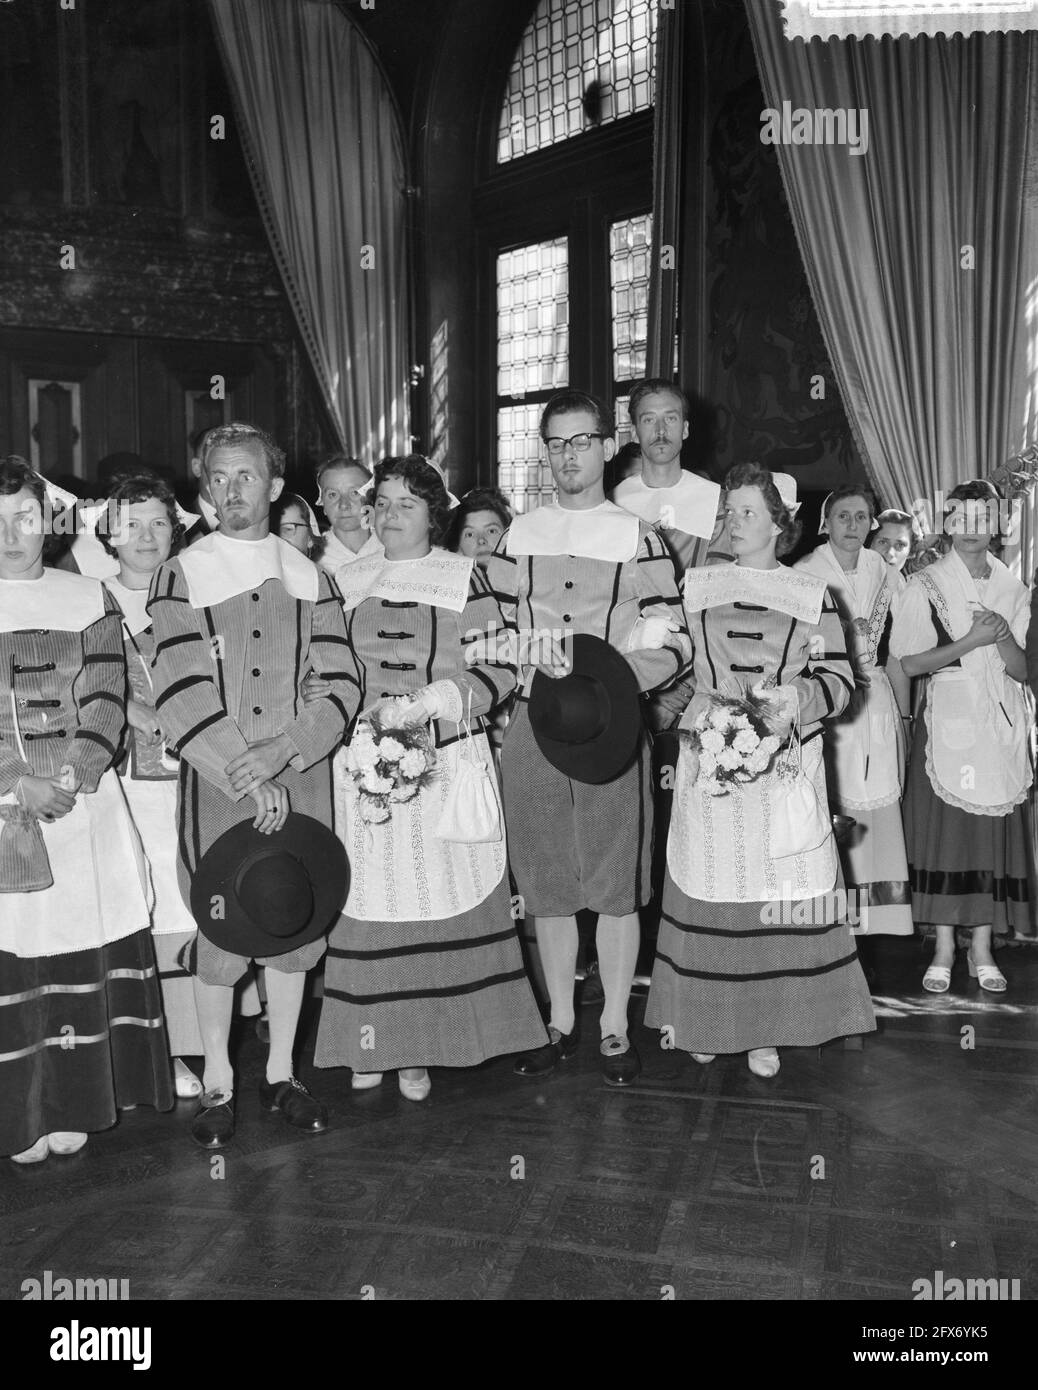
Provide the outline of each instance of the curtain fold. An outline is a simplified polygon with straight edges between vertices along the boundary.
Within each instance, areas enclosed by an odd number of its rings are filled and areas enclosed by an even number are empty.
[[[330,416],[344,451],[368,460],[409,450],[406,213],[406,160],[396,109],[377,64],[360,32],[336,7],[312,0],[210,0],[211,14],[239,116],[239,126],[267,233]]]
[[[868,111],[868,152],[854,155],[847,144],[779,143],[777,149],[783,181],[815,304],[857,447],[885,505],[908,505],[920,498],[935,507],[935,493],[969,477],[986,476],[1027,443],[1033,425],[1034,305],[1038,284],[1038,256],[1025,186],[1036,126],[1038,34],[1016,33],[943,38],[788,41],[783,35],[779,0],[748,0],[746,5],[767,107]]]
[[[685,83],[684,62],[686,15],[684,6],[659,11],[657,19],[653,159],[653,249],[648,290],[648,332],[646,376],[670,378],[673,374],[674,343],[678,314],[677,249],[681,244],[681,197]],[[664,255],[664,248],[671,248],[669,255]]]

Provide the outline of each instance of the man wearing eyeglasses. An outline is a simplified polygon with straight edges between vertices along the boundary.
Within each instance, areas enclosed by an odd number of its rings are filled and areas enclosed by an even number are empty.
[[[670,553],[654,529],[606,499],[603,474],[616,449],[612,416],[602,401],[579,391],[566,391],[549,400],[541,417],[540,431],[558,494],[556,502],[516,518],[488,562],[488,575],[519,653],[521,680],[516,707],[505,735],[502,766],[511,866],[527,912],[536,918],[537,941],[551,1003],[550,1044],[516,1060],[517,1073],[542,1076],[577,1050],[573,984],[578,950],[577,912],[585,908],[599,914],[596,940],[604,997],[601,1051],[604,1079],[612,1086],[630,1085],[640,1071],[640,1060],[628,1036],[628,1006],[639,946],[639,911],[651,895],[652,792],[650,755],[643,735],[634,761],[614,780],[596,785],[571,780],[544,757],[531,730],[527,707],[530,683],[538,670],[554,678],[568,674],[567,637],[584,632],[606,640],[628,660],[643,694],[673,682],[683,671],[691,651]]]

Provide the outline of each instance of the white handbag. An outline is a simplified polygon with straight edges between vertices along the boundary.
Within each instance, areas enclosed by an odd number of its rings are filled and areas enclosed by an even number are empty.
[[[459,756],[454,779],[447,796],[435,834],[438,838],[449,841],[472,844],[501,842],[503,829],[495,775],[485,758],[481,757],[473,738],[471,728],[471,691],[469,697],[469,717],[463,723],[464,735],[460,740]]]
[[[820,847],[832,833],[832,821],[827,809],[821,806],[814,784],[804,773],[799,714],[798,710],[794,715],[788,742],[778,757],[774,777],[769,791],[771,800],[770,821],[770,857],[776,859],[807,853]]]

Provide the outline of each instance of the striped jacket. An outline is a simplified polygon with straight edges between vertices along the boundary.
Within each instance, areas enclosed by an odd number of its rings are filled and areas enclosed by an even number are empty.
[[[510,556],[507,530],[488,563],[487,575],[508,629],[523,634],[568,631],[601,637],[628,659],[643,694],[671,684],[685,666],[680,655],[672,647],[628,653],[627,645],[639,617],[669,617],[684,631],[685,621],[670,550],[657,531],[641,521],[637,553],[630,561],[617,562],[562,555]]]
[[[56,777],[64,764],[73,767],[81,792],[94,792],[102,775],[115,760],[125,727],[126,672],[120,614],[113,598],[105,592],[105,616],[80,632],[31,630],[0,634],[0,794],[11,793],[21,775]],[[17,709],[18,727],[28,762],[21,760],[15,731],[12,696]],[[99,582],[83,578],[84,585]]]
[[[153,668],[157,710],[169,745],[208,783],[235,802],[243,798],[232,789],[224,768],[252,743],[286,733],[297,751],[290,765],[300,772],[327,758],[340,743],[360,704],[360,684],[356,663],[347,639],[341,601],[333,581],[322,571],[316,603],[295,599],[274,579],[212,607],[193,608],[180,563],[175,557],[160,567],[153,580],[148,605],[156,640]],[[333,686],[330,695],[305,706],[300,691],[302,681],[312,671]]]
[[[515,689],[515,668],[506,662],[488,659],[483,652],[477,661],[466,661],[474,652],[475,644],[501,627],[501,612],[479,567],[473,566],[467,603],[461,613],[415,600],[396,601],[370,596],[346,615],[349,640],[359,662],[364,708],[385,698],[412,694],[426,685],[449,680],[460,697],[460,712],[466,717],[471,713],[474,729],[490,722],[482,720]],[[459,725],[451,719],[433,720],[432,733],[434,745],[443,746],[459,738]]]

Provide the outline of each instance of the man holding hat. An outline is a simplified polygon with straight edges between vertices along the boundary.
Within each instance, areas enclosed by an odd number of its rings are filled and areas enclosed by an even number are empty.
[[[181,755],[178,813],[180,883],[200,929],[182,959],[194,982],[199,1023],[205,1047],[204,1095],[191,1134],[205,1148],[223,1147],[234,1135],[233,1074],[227,1050],[235,986],[253,958],[266,966],[270,1049],[260,1102],[298,1128],[316,1132],[326,1127],[326,1112],[294,1077],[292,1056],[307,974],[325,951],[324,933],[337,916],[346,892],[345,866],[333,847],[330,758],[359,707],[359,680],[334,582],[298,551],[270,532],[269,509],[283,489],[284,456],[264,430],[234,423],[207,433],[200,464],[219,521],[218,529],[164,564],[155,575],[148,604],[156,638],[155,701],[169,744]],[[304,705],[299,687],[311,672],[331,687],[321,698]]]
[[[612,415],[602,402],[582,392],[566,391],[549,400],[539,426],[558,491],[557,502],[516,518],[489,561],[488,574],[524,675],[501,755],[511,866],[527,912],[536,918],[537,940],[551,1001],[550,1044],[517,1059],[519,1074],[542,1075],[576,1050],[574,980],[578,946],[576,913],[585,908],[598,913],[597,948],[604,995],[601,1051],[607,1084],[630,1085],[641,1069],[628,1035],[627,1011],[639,945],[638,911],[651,897],[652,790],[651,760],[637,696],[669,684],[681,673],[691,653],[672,560],[663,540],[648,524],[605,499],[603,474],[615,450]]]

